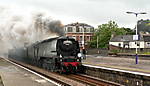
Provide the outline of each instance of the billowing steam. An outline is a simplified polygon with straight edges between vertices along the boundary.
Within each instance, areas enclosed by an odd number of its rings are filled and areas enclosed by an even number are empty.
[[[2,54],[8,52],[8,49],[10,49],[24,46],[25,42],[26,43],[30,44],[35,42],[38,41],[49,38],[53,36],[59,36],[64,35],[63,28],[63,26],[59,20],[54,20],[48,16],[47,17],[44,13],[38,12],[36,13],[32,12],[28,12],[16,11],[16,9],[12,9],[3,7],[0,7],[0,49],[0,54]]]

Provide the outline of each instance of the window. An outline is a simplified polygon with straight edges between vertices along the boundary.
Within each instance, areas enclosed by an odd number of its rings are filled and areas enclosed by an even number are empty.
[[[84,32],[90,32],[90,28],[86,28],[85,30],[87,30]]]
[[[89,37],[88,35],[86,40],[90,41],[90,35]]]
[[[147,46],[150,47],[150,43],[147,43]]]
[[[90,32],[94,32],[94,28],[90,28]]]
[[[121,43],[119,43],[118,46],[121,47]]]
[[[83,32],[83,28],[80,28],[80,32]]]
[[[68,32],[73,32],[72,27],[68,27]]]
[[[140,46],[140,42],[138,40],[137,42],[137,46]]]
[[[76,27],[76,32],[79,32],[79,27]]]
[[[84,32],[86,32],[86,29],[88,28],[84,28]]]
[[[80,41],[84,40],[83,39],[81,35],[80,37]]]

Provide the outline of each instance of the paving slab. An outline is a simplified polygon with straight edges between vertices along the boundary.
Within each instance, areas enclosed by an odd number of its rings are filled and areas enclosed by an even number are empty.
[[[4,86],[55,86],[55,85],[43,79],[38,76],[34,75],[34,74],[27,71],[23,69],[13,65],[2,59],[0,59],[0,74],[3,81]]]

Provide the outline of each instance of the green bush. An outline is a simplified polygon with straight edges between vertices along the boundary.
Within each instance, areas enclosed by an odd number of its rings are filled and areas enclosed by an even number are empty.
[[[150,55],[150,52],[138,52],[138,54]]]
[[[120,52],[120,50],[110,50],[110,52],[116,54]]]

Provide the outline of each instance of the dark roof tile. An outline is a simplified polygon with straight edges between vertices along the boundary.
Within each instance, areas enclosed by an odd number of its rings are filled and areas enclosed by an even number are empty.
[[[134,40],[133,39],[133,35],[119,35],[114,37],[109,41],[112,42],[118,42],[131,41],[136,41]],[[140,41],[143,41],[143,37],[141,35],[140,37]]]

